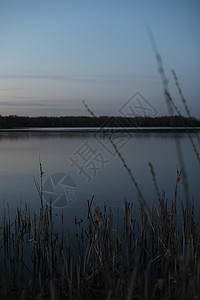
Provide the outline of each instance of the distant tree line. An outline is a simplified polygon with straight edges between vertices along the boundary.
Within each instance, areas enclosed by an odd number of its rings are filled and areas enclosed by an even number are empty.
[[[136,117],[132,118],[116,116],[116,117],[103,116],[99,117],[75,116],[53,117],[24,117],[13,115],[8,116],[0,116],[0,129],[7,129],[22,128],[26,127],[30,128],[35,127],[103,127],[101,126],[108,127],[200,127],[200,120],[193,118],[188,118],[181,116],[173,116],[147,117]]]

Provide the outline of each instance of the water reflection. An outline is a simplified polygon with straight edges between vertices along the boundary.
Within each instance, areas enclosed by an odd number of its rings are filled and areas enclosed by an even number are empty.
[[[16,206],[25,201],[29,203],[31,209],[35,210],[39,209],[40,202],[34,182],[34,177],[39,183],[39,156],[40,156],[44,172],[44,180],[55,173],[65,173],[72,177],[76,183],[77,189],[76,199],[64,210],[64,217],[66,221],[66,225],[70,227],[74,222],[74,215],[84,218],[87,210],[86,201],[94,195],[96,204],[101,205],[105,203],[115,209],[117,205],[122,208],[124,198],[129,201],[133,201],[136,212],[139,208],[136,190],[128,175],[127,171],[123,166],[117,155],[111,155],[104,146],[104,139],[100,144],[92,132],[0,132],[0,197],[1,201],[4,199],[10,203],[11,211],[14,213]],[[146,200],[149,204],[156,195],[148,163],[152,162],[161,194],[164,190],[169,201],[174,197],[174,192],[178,160],[173,136],[175,134],[168,132],[139,132],[135,133],[131,132],[129,142],[120,150],[128,166],[131,170]],[[194,196],[196,206],[200,208],[198,200],[199,194],[198,182],[199,174],[199,165],[194,154],[186,133],[177,133],[180,139],[184,154],[189,183],[189,191],[191,198]],[[106,161],[103,167],[98,169],[95,173],[91,166],[89,170],[92,178],[89,182],[84,174],[77,168],[71,165],[70,157],[77,158],[76,153],[86,142],[91,146],[95,153],[100,153]],[[183,199],[183,187],[181,181],[178,194],[179,204]],[[54,208],[54,214],[60,214],[59,209]],[[122,140],[124,133],[120,133]],[[193,135],[195,143],[197,138]]]

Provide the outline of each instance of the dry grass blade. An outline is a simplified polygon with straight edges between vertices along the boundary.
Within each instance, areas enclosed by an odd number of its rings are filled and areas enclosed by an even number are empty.
[[[170,94],[168,87],[168,80],[167,80],[164,68],[162,61],[161,56],[158,51],[158,49],[153,35],[150,27],[148,25],[147,27],[147,31],[150,38],[150,39],[156,60],[158,65],[158,68],[162,82],[167,106],[168,108],[169,115],[173,115],[174,111],[174,107],[177,113],[180,114],[180,113],[175,104]],[[179,138],[175,135],[174,136],[179,162],[180,167],[183,171],[183,182],[185,201],[186,205],[189,209],[190,204],[189,189],[188,185],[187,174],[185,168],[185,164],[181,146]],[[172,127],[176,125],[177,124],[171,124]]]
[[[0,283],[0,291],[1,299],[9,298],[11,289],[14,295],[20,295],[23,299],[38,297],[45,299],[107,299],[149,299],[176,298],[181,295],[184,299],[192,299],[190,295],[197,296],[199,291],[198,284],[200,273],[200,233],[194,219],[194,206],[190,210],[183,206],[182,232],[176,220],[176,198],[169,209],[164,197],[159,200],[158,208],[154,201],[150,211],[141,210],[140,220],[134,216],[133,207],[130,203],[124,202],[124,222],[117,216],[116,231],[113,226],[114,213],[104,206],[103,214],[100,207],[94,205],[92,213],[91,208],[92,201],[88,206],[88,219],[77,225],[78,230],[74,247],[63,227],[61,235],[54,231],[53,224],[50,220],[50,211],[48,207],[41,211],[41,217],[34,214],[31,218],[27,205],[24,209],[18,208],[15,222],[9,221],[9,211],[3,207],[3,218],[0,233],[2,244],[0,262],[3,274],[7,274]],[[81,232],[81,225],[90,229],[83,239]],[[181,171],[177,171],[177,186],[180,179]],[[15,224],[15,228],[10,225],[10,232],[8,223]],[[12,273],[7,272],[9,266],[11,266]],[[29,242],[31,235],[33,244]],[[29,254],[32,261],[27,260]],[[21,255],[26,250],[26,256]],[[92,221],[91,214],[95,214]],[[14,289],[12,282],[16,282]],[[24,250],[20,253],[21,246]],[[169,289],[163,289],[166,285]],[[184,287],[184,294],[181,292]]]
[[[161,197],[158,186],[156,179],[156,177],[153,166],[151,162],[149,162],[150,171],[151,173],[154,185],[158,198],[159,199],[161,199]]]

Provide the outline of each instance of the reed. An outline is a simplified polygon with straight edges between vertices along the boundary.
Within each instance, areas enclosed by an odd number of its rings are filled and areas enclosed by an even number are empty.
[[[27,205],[23,208],[17,208],[15,217],[10,219],[9,208],[2,207],[3,221],[0,230],[0,299],[26,299],[30,298],[45,299],[175,299],[197,299],[200,294],[200,235],[199,224],[194,221],[194,205],[189,209],[182,204],[182,219],[177,221],[176,208],[176,197],[169,203],[163,194],[157,201],[153,201],[149,211],[141,210],[140,216],[136,216],[132,204],[124,201],[124,214],[120,221],[119,212],[115,216],[112,210],[105,206],[101,209],[94,204],[94,197],[88,203],[88,214],[86,220],[74,221],[78,231],[74,237],[70,236],[62,221],[63,229],[58,233],[54,228],[54,222],[51,209],[48,205],[41,207],[39,215],[35,214],[31,215]],[[176,193],[180,175],[176,182]]]

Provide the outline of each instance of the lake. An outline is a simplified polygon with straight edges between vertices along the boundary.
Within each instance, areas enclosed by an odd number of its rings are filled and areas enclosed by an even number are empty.
[[[149,207],[153,199],[158,198],[155,190],[149,165],[150,161],[153,166],[159,188],[161,194],[165,192],[169,205],[174,196],[176,180],[176,171],[179,164],[174,136],[180,141],[183,153],[189,186],[189,196],[194,198],[197,218],[200,209],[199,192],[199,181],[200,165],[195,155],[194,150],[187,133],[182,130],[177,131],[163,130],[159,128],[155,130],[150,129],[138,130],[128,128],[123,130],[104,128],[104,132],[100,129],[50,129],[6,131],[0,131],[0,194],[1,208],[3,202],[8,202],[11,210],[11,218],[15,215],[16,207],[23,206],[24,202],[28,203],[31,211],[39,212],[40,201],[35,182],[40,183],[40,160],[43,168],[43,199],[48,203],[52,203],[54,215],[58,219],[62,212],[66,227],[70,229],[73,225],[75,216],[82,219],[87,218],[87,201],[94,197],[94,203],[103,209],[104,203],[115,211],[118,206],[122,212],[124,199],[133,203],[137,215],[139,208],[138,194],[126,169],[109,140],[110,135],[133,175]],[[178,189],[178,203],[184,202],[183,184],[181,179]],[[197,138],[197,133],[191,132],[190,135],[199,152],[200,147]]]

